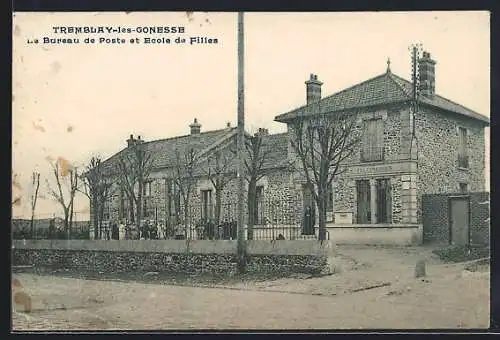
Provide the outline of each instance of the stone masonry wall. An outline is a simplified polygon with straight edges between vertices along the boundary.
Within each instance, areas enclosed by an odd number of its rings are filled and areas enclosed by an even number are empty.
[[[362,134],[363,124],[363,120],[378,117],[382,118],[384,127],[384,161],[396,161],[400,159],[401,155],[401,116],[400,111],[405,108],[401,105],[392,105],[383,109],[377,109],[373,108],[363,111],[358,114],[356,128],[353,134]],[[334,211],[353,212],[353,223],[356,223],[357,206],[356,187],[356,179],[370,179],[368,178],[351,178],[342,174],[336,179],[335,188]],[[384,176],[384,178],[390,178],[392,186],[392,201],[393,211],[392,216],[394,223],[401,223],[402,219],[401,194],[401,176]],[[363,145],[362,137],[360,142],[357,146],[353,155],[344,163],[349,164],[363,165],[382,164],[384,162],[371,162],[361,163],[361,152]],[[301,189],[299,187],[296,191],[300,194]],[[288,127],[289,134],[293,129]]]
[[[263,186],[264,201],[263,213],[268,220],[272,223],[279,224],[300,224],[302,214],[301,199],[300,192],[294,189],[291,183],[290,172],[285,169],[276,169],[267,173],[256,185]],[[150,213],[146,218],[152,220],[156,217],[160,220],[167,219],[167,209],[168,203],[166,183],[164,178],[161,177],[166,174],[155,173],[151,183],[151,195],[145,198],[147,202]],[[201,209],[202,203],[201,190],[212,190],[212,199],[213,209],[215,209],[216,195],[215,189],[207,177],[199,177],[196,181],[190,198],[189,207],[191,219],[191,223],[194,224],[201,220]],[[237,220],[238,184],[237,179],[233,179],[224,187],[221,198],[221,220]],[[110,219],[118,221],[120,219],[119,210],[120,201],[118,195],[109,199],[110,211]],[[181,211],[185,210],[181,199]],[[245,190],[245,198],[246,200],[247,184]]]
[[[463,118],[457,115],[451,116],[426,109],[416,119],[416,127],[419,150],[419,162],[418,166],[420,181],[420,189],[422,194],[459,192],[459,182],[469,183],[469,191],[484,191],[485,187],[484,173],[485,169],[484,152],[484,127],[477,122]],[[458,152],[459,142],[458,127],[465,127],[468,132],[468,145],[469,169],[458,169]]]
[[[205,254],[147,253],[104,251],[33,249],[14,249],[13,254],[13,265],[32,265],[39,267],[76,268],[81,270],[113,272],[117,273],[134,271],[145,272],[151,271],[194,274],[199,273],[226,274],[235,273],[237,266],[237,256],[228,254]],[[327,261],[326,257],[302,255],[251,255],[248,260],[247,272],[274,273],[299,273],[318,274],[324,269]]]
[[[426,194],[448,193],[459,192],[459,183],[467,183],[469,192],[485,191],[485,161],[484,126],[476,121],[454,114],[441,113],[428,108],[421,108],[421,112],[415,119],[419,153],[418,166],[418,213],[421,217],[421,195]],[[468,143],[469,169],[459,169],[458,164],[458,157],[459,137],[458,126],[467,128]]]
[[[285,169],[271,172],[266,176],[264,178],[264,216],[273,224],[298,225],[301,223],[302,215],[302,202],[301,193],[293,187],[291,179],[291,173]]]
[[[357,219],[357,202],[356,179],[352,179],[340,178],[337,183],[335,189],[335,211],[348,212],[352,212],[353,216],[353,223],[356,223]],[[402,223],[402,185],[401,176],[385,176],[385,178],[390,178],[392,199],[392,223],[399,224],[397,223]]]
[[[191,245],[182,241],[129,241],[123,242],[113,241],[108,248],[102,241],[32,241],[25,244],[21,241],[17,241],[12,249],[13,265],[31,265],[43,267],[74,268],[82,270],[95,271],[122,272],[136,271],[145,272],[150,271],[188,273],[196,273],[207,272],[215,274],[226,274],[235,273],[237,264],[236,245],[235,241],[197,241]],[[316,274],[330,269],[328,259],[332,256],[330,244],[320,244],[315,241],[280,241],[276,242],[260,241],[252,241],[248,246],[247,252],[248,272],[287,273],[305,273]]]

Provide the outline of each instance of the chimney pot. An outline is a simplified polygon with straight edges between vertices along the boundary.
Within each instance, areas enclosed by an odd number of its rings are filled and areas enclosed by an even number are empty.
[[[430,53],[424,50],[422,58],[418,59],[419,79],[419,90],[421,95],[426,96],[433,96],[435,93],[435,66],[436,62],[432,59]]]
[[[310,79],[309,80],[305,82],[306,86],[306,103],[309,104],[320,101],[321,99],[321,87],[323,83],[322,82],[318,80],[318,76],[315,74],[311,73],[310,75]]]
[[[199,134],[201,129],[201,125],[195,117],[193,123],[189,125],[189,126],[191,130],[191,134]]]
[[[129,148],[132,144],[133,146],[134,141],[135,141],[132,133],[130,136],[130,138],[126,141],[127,143],[127,145]]]

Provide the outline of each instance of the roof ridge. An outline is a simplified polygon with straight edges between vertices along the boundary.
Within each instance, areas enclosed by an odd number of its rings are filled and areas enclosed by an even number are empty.
[[[399,75],[394,74],[391,72],[392,73],[388,73],[389,79],[392,80],[405,96],[409,98],[407,99],[411,99],[411,95],[404,86],[404,85],[399,82],[402,81],[407,82],[411,84],[410,82],[403,78],[398,76]]]
[[[186,134],[188,135],[183,135],[170,137],[157,139],[149,141],[144,141],[143,144],[148,144],[158,142],[166,141],[184,138],[189,137],[194,135],[191,134]],[[228,128],[224,128],[222,129],[212,130],[201,132],[198,134],[196,135],[202,135],[210,133],[215,133],[224,131]],[[228,133],[238,128],[236,127],[231,127],[230,130],[227,130]]]
[[[436,93],[434,95],[435,97],[439,97],[442,100],[446,101],[450,103],[458,106],[465,110],[469,111],[478,115],[488,118],[488,117],[459,103],[452,100]],[[411,84],[411,82],[397,75],[393,74],[393,76],[394,78],[398,78],[400,79],[393,79],[395,82],[399,84],[397,81],[403,81],[409,83],[407,84]],[[424,97],[422,97],[426,99],[428,98]]]
[[[383,77],[388,73],[385,72],[383,73],[378,75],[370,78],[361,82],[355,84],[341,90],[333,93],[323,98],[321,98],[319,102],[321,102],[330,98],[334,96],[338,95],[356,88],[366,84],[367,83]],[[306,108],[309,105],[305,104],[297,108],[286,112],[278,116],[285,115],[285,114]]]

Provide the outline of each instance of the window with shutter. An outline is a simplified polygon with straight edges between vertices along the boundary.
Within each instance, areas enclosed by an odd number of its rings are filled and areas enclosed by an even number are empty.
[[[459,131],[459,145],[458,162],[458,166],[461,168],[468,168],[469,166],[467,148],[467,129],[460,126]]]
[[[212,212],[213,211],[212,206],[212,190],[202,190],[202,219],[207,220],[212,218],[213,217]]]
[[[256,189],[255,201],[254,206],[254,224],[257,225],[261,225],[265,224],[264,211],[264,187],[262,186],[257,186]]]
[[[380,161],[384,160],[384,153],[383,126],[383,122],[382,118],[378,118],[374,119],[364,120],[363,144],[361,156],[361,161],[365,162]]]

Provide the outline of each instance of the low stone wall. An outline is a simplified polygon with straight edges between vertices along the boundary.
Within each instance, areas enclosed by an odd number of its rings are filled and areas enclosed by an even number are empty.
[[[422,225],[407,225],[385,224],[371,224],[363,225],[357,224],[355,225],[333,225],[327,226],[329,240],[334,243],[340,245],[398,245],[402,246],[417,245],[421,245],[423,237],[423,229]]]
[[[220,274],[236,272],[237,264],[236,252],[237,248],[236,241],[219,240],[215,241],[153,240],[14,240],[12,252],[14,265],[27,265],[78,268],[88,270],[122,272],[133,271],[148,271],[194,273],[207,272]],[[248,264],[246,269],[250,272],[290,272],[317,274],[335,270],[332,266],[333,248],[331,243],[315,241],[295,241],[281,240],[279,241],[247,241]]]

